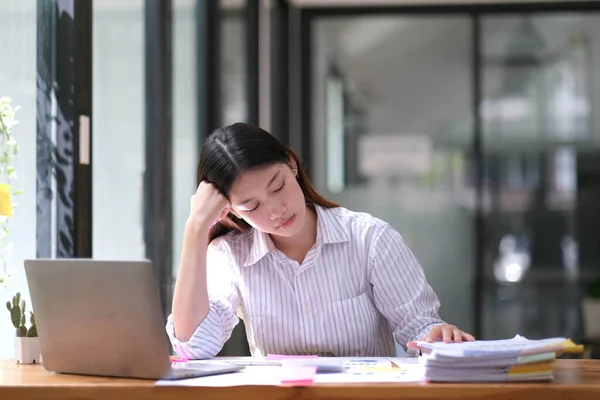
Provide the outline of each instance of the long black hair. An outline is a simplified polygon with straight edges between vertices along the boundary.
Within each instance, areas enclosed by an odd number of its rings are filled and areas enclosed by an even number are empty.
[[[326,199],[317,192],[310,182],[299,157],[289,148],[272,135],[258,127],[243,123],[237,123],[217,129],[210,134],[202,147],[197,172],[197,186],[203,181],[211,182],[228,198],[232,186],[236,179],[243,173],[279,163],[290,165],[292,159],[295,163],[298,171],[298,181],[307,202],[327,208],[339,207],[338,205]],[[249,224],[229,213],[229,215],[213,226],[209,234],[210,241],[232,230],[244,231],[250,228]]]

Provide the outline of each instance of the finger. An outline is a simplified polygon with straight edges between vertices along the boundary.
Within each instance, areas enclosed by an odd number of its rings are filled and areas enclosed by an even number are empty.
[[[462,336],[464,340],[471,341],[475,341],[475,340],[474,336],[471,335],[465,332],[462,332]]]
[[[454,327],[452,326],[446,326],[442,328],[442,337],[444,342],[446,343],[450,343],[452,340],[452,335]]]
[[[436,341],[439,338],[440,334],[439,328],[435,327],[434,328],[430,330],[430,332],[422,339],[425,341],[429,343]]]
[[[462,342],[462,333],[458,328],[454,328],[453,331],[453,335],[454,341],[458,343]]]
[[[417,343],[414,341],[410,341],[412,342],[407,343],[407,348],[412,350],[417,351],[418,349]]]

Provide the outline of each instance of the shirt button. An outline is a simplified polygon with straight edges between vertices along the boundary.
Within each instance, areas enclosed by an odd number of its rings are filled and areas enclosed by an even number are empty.
[[[304,311],[306,315],[307,314],[310,314],[312,310],[311,309],[310,307],[306,307]]]

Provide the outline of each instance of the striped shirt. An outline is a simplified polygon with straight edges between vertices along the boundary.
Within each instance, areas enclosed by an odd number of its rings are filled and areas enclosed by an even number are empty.
[[[387,223],[366,213],[353,212],[341,207],[328,209],[317,206],[317,233],[316,242],[301,264],[289,258],[275,247],[269,235],[254,229],[242,233],[232,232],[213,241],[207,250],[207,270],[210,310],[189,341],[183,342],[176,339],[171,314],[167,320],[166,329],[174,349],[180,356],[192,359],[213,358],[221,349],[241,317],[244,321],[251,354],[256,357],[271,354],[315,354],[325,356],[395,356],[395,340],[402,345],[422,337],[436,324],[444,323],[438,316],[439,300],[425,278],[422,268],[397,231]]]

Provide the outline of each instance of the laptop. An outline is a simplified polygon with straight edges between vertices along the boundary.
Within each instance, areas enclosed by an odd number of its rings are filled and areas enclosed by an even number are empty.
[[[38,259],[25,261],[25,271],[35,317],[45,370],[61,373],[161,380],[181,379],[234,372],[245,368],[238,365],[205,362],[190,368],[173,367],[169,355],[169,342],[165,328],[165,321],[161,310],[160,297],[152,263],[148,261],[106,261],[86,259]]]

